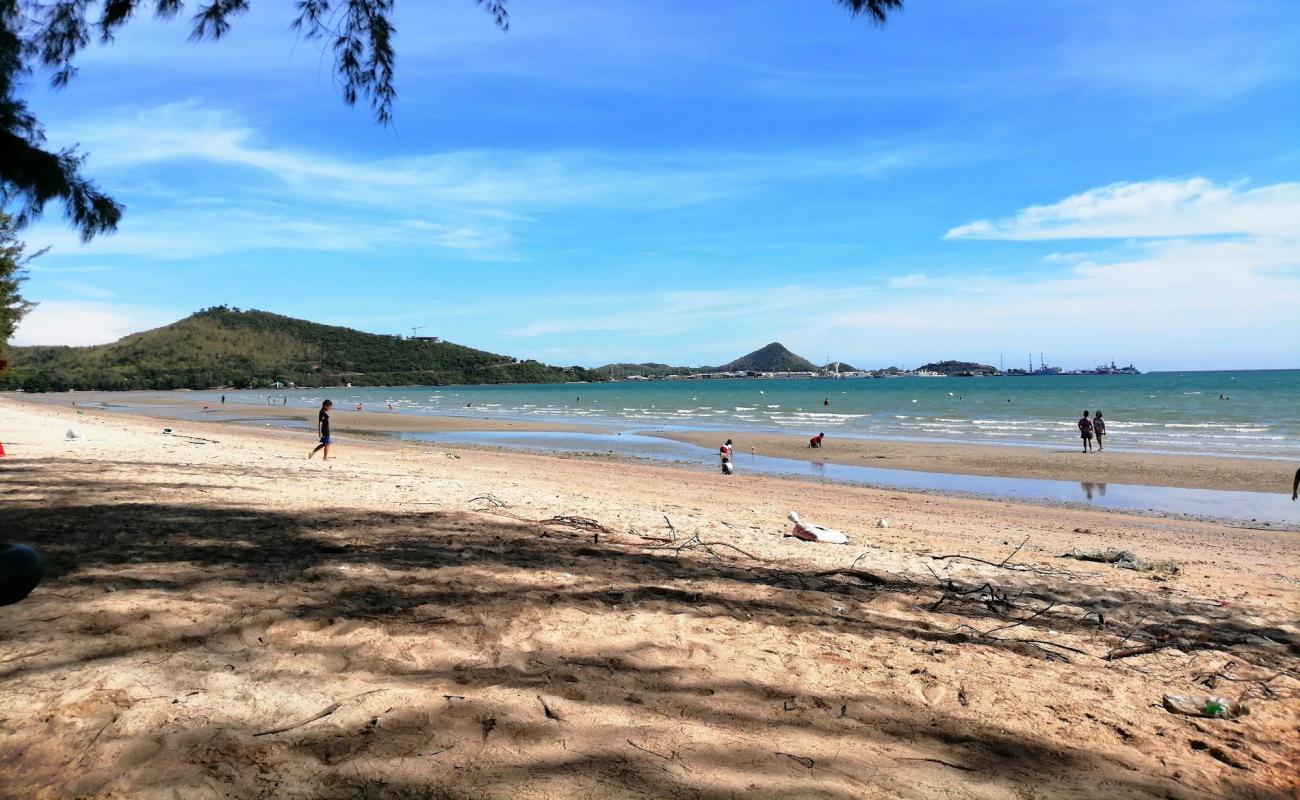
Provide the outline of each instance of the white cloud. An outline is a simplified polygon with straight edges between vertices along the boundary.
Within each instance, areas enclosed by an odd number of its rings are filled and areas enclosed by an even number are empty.
[[[1296,343],[1300,336],[1300,248],[1294,240],[1263,238],[1229,241],[1171,240],[1151,243],[1134,256],[1102,262],[1090,260],[1047,273],[993,277],[971,275],[963,282],[897,292],[853,308],[829,307],[823,317],[812,319],[793,340],[870,341],[869,353],[912,354],[917,363],[937,358],[970,358],[995,363],[1000,352],[1021,360],[1025,351],[1048,351],[1054,363],[1085,368],[1104,361],[1150,358],[1143,368],[1298,367]]]
[[[1030,208],[1010,221],[986,224],[1005,238],[1046,238],[1048,230],[1122,230],[1130,237],[1148,234],[1141,243],[1090,252],[1057,252],[1041,260],[1033,272],[1010,274],[971,273],[933,277],[920,273],[900,274],[870,286],[839,287],[832,293],[795,285],[735,292],[700,291],[570,302],[523,312],[534,321],[510,335],[547,341],[577,332],[603,333],[598,350],[609,353],[612,338],[653,336],[708,342],[716,352],[726,343],[759,343],[777,338],[805,356],[829,349],[836,357],[865,366],[910,363],[942,358],[968,358],[995,362],[1004,353],[1019,363],[1024,351],[1049,351],[1055,363],[1084,368],[1110,360],[1143,360],[1143,368],[1296,367],[1300,325],[1300,235],[1294,230],[1300,215],[1288,211],[1297,200],[1296,185],[1280,184],[1253,190],[1198,181],[1119,184],[1085,192],[1053,205]]]
[[[1160,180],[1112,184],[1076,194],[1051,205],[1030,206],[1014,216],[995,221],[981,220],[950,229],[944,238],[1039,240],[1082,238],[1159,238],[1221,235],[1300,236],[1300,183],[1279,183],[1248,190],[1240,184],[1219,185],[1200,177],[1181,181]]]
[[[893,289],[908,289],[920,287],[928,284],[931,280],[924,274],[909,274],[907,275],[897,276],[890,278],[886,281],[886,287]]]
[[[848,303],[867,294],[871,290],[860,287],[837,287],[833,293],[801,286],[782,286],[761,289],[672,291],[645,295],[609,296],[549,300],[539,306],[534,316],[543,319],[508,332],[511,337],[530,338],[569,333],[653,334],[662,336],[694,330],[705,332],[736,328],[747,323],[771,324],[774,319],[795,319],[826,303]]]
[[[12,340],[13,345],[58,345],[81,346],[111,342],[130,334],[167,324],[176,320],[181,315],[153,307],[95,302],[59,301],[45,301],[36,305],[19,325]]]
[[[65,291],[87,297],[99,299],[109,298],[114,296],[114,292],[105,288],[81,281],[71,280],[62,280],[55,283],[56,287]]]
[[[632,208],[676,208],[724,197],[765,182],[848,174],[866,176],[905,167],[924,159],[931,150],[923,146],[858,148],[847,152],[766,153],[725,152],[615,153],[577,149],[542,151],[508,150],[461,150],[392,158],[362,159],[274,146],[238,116],[191,101],[156,107],[121,116],[90,121],[51,133],[61,140],[78,141],[89,154],[90,168],[104,174],[173,161],[192,161],[247,168],[271,177],[301,196],[388,208],[468,208],[494,214],[514,206],[537,207],[615,203]]]
[[[84,247],[74,231],[49,220],[33,228],[27,238],[51,246],[51,255],[135,256],[179,260],[205,257],[234,252],[271,249],[310,252],[359,252],[382,246],[423,246],[452,250],[471,257],[480,252],[502,250],[509,245],[510,235],[501,224],[491,223],[480,226],[440,224],[418,220],[359,219],[336,212],[317,211],[294,214],[291,209],[278,207],[261,210],[228,207],[129,212],[130,220],[115,234],[100,237]]]
[[[537,223],[537,214],[557,210],[658,210],[680,208],[756,191],[767,184],[848,175],[863,179],[931,160],[938,151],[925,145],[875,146],[805,152],[609,152],[597,150],[458,150],[388,158],[347,157],[275,144],[240,117],[192,101],[82,121],[51,132],[59,141],[77,141],[89,155],[89,168],[129,206],[119,234],[101,237],[83,248],[58,220],[47,220],[30,239],[59,246],[57,254],[128,255],[155,258],[185,258],[261,248],[350,251],[402,244],[438,248],[465,258],[510,258],[515,228]]]

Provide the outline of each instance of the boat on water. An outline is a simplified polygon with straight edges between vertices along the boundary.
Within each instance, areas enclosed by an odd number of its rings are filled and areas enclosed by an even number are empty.
[[[1078,374],[1095,375],[1137,375],[1142,373],[1138,369],[1131,364],[1124,367],[1118,367],[1113,360],[1109,365],[1100,365],[1091,370],[1083,370]]]

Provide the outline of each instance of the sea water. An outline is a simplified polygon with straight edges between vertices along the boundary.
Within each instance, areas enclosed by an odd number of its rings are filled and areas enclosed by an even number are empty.
[[[588,423],[619,431],[692,430],[785,432],[806,436],[825,431],[828,436],[1046,447],[1077,446],[1077,420],[1083,410],[1104,410],[1108,433],[1106,448],[1132,451],[1300,459],[1300,370],[1171,372],[1131,375],[998,377],[687,380],[546,385],[507,385],[226,392],[227,400],[244,403],[278,402],[285,396],[292,406],[316,406],[327,396],[343,409],[362,403],[368,410],[383,411],[391,404],[397,412]],[[195,393],[196,399],[216,401],[218,392]]]

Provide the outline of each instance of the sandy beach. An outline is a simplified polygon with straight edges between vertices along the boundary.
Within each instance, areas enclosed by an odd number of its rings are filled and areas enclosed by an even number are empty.
[[[619,462],[347,437],[347,430],[374,430],[339,410],[334,461],[307,460],[312,433],[187,420],[166,436],[158,418],[69,407],[0,399],[0,531],[46,552],[47,580],[26,600],[0,612],[0,798],[757,798],[1293,798],[1300,792],[1300,540],[1295,533],[1241,529],[1205,522],[939,496]],[[1090,463],[1135,474],[1193,472],[1215,488],[1278,487],[1261,464],[1156,467],[1103,454]],[[1245,701],[1251,713],[1236,720],[1192,718],[1162,708],[1165,693]],[[870,443],[849,455],[834,440],[819,456],[950,464],[964,457]],[[849,545],[809,544],[789,537],[788,511],[848,533]],[[1145,563],[1136,571],[1060,556],[1104,547],[1131,550]],[[739,450],[789,448],[784,436],[738,443]],[[1025,469],[974,454],[961,468]],[[1033,469],[1064,470],[1048,452]]]
[[[845,465],[968,475],[1253,492],[1280,493],[1289,487],[1297,464],[1280,460],[1115,451],[1116,437],[1104,452],[1086,455],[1065,442],[1058,448],[1024,447],[837,437],[832,433],[819,450],[809,449],[807,436],[739,431],[650,430],[644,432],[657,437],[693,444],[714,452],[726,438],[734,439],[737,456],[752,452],[759,455]],[[82,407],[100,403],[144,409],[161,416],[202,415],[213,420],[257,425],[295,423],[314,429],[315,409],[257,404],[219,404],[192,399],[185,393],[74,392],[70,393],[0,395],[15,401],[69,408],[74,401]],[[334,429],[341,432],[390,434],[507,431],[597,433],[611,431],[609,427],[547,420],[516,420],[488,414],[456,416],[393,412],[336,405],[332,413]]]

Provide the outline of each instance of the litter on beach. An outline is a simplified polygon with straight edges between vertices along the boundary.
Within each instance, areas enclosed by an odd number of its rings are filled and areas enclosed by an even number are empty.
[[[791,535],[805,541],[841,544],[848,544],[848,536],[840,530],[827,528],[809,523],[803,522],[797,512],[792,511],[787,517],[795,524]]]

